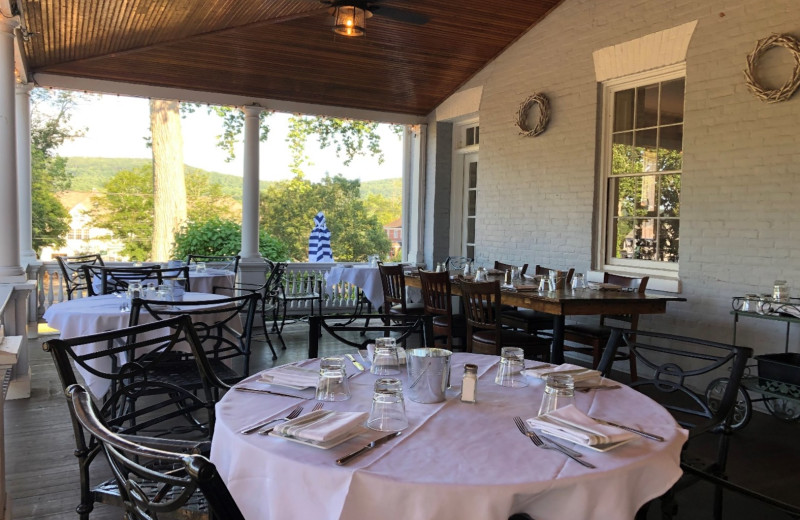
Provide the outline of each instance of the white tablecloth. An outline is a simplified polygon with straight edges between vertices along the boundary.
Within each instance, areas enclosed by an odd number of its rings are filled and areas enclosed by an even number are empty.
[[[410,426],[398,437],[341,467],[333,461],[381,434],[370,431],[328,451],[273,437],[237,434],[240,428],[273,414],[286,413],[300,402],[310,409],[314,402],[285,397],[230,391],[218,405],[211,457],[247,519],[297,520],[306,519],[458,520],[469,519],[505,520],[511,513],[526,512],[538,520],[630,520],[641,505],[665,492],[680,476],[679,457],[686,435],[664,408],[630,388],[576,394],[576,406],[591,415],[640,428],[664,436],[667,442],[659,443],[639,437],[605,454],[578,447],[597,469],[587,469],[555,451],[539,449],[516,429],[512,419],[516,414],[526,419],[537,413],[545,383],[532,378],[527,388],[513,389],[493,384],[498,357],[458,353],[453,355],[452,386],[444,403],[421,404],[405,400]],[[324,404],[330,410],[369,411],[375,376],[365,372],[350,379],[353,396],[349,401]],[[467,361],[479,364],[478,403],[463,403],[457,398],[463,366]]]
[[[374,309],[377,309],[384,304],[382,284],[378,267],[358,266],[349,267],[335,266],[331,268],[326,277],[326,285],[330,293],[334,289],[332,288],[341,282],[347,282],[360,288],[371,303]]]
[[[61,339],[67,339],[129,327],[130,312],[121,312],[122,297],[112,294],[70,300],[52,305],[43,316],[49,326],[59,330]],[[107,380],[98,378],[79,367],[77,367],[92,394],[96,396],[103,396],[110,386]],[[184,294],[184,301],[197,301],[223,299],[228,296],[194,292]],[[109,358],[100,358],[92,362],[98,370],[109,371],[111,366]],[[78,354],[88,353],[96,349],[106,349],[106,344],[90,344],[76,350]],[[140,323],[152,322],[152,318],[146,311],[140,315]],[[233,325],[241,329],[241,323]]]
[[[235,279],[234,272],[225,270],[208,268],[205,272],[199,273],[190,269],[189,276],[191,292],[202,293],[212,293],[214,286],[231,288],[231,291],[218,291],[219,294],[227,293],[227,296],[233,296],[232,290]],[[95,292],[99,294],[103,288],[99,277],[95,277],[93,284]]]

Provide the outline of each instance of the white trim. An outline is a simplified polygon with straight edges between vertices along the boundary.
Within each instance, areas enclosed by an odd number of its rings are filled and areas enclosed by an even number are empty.
[[[637,86],[661,82],[686,77],[686,64],[683,62],[658,69],[632,74],[623,78],[616,78],[602,83],[602,122],[601,126],[599,163],[596,188],[598,195],[598,211],[600,218],[595,219],[596,225],[593,241],[596,245],[593,264],[600,269],[618,271],[627,275],[635,274],[651,276],[651,281],[664,280],[665,289],[652,289],[677,292],[681,289],[678,275],[679,263],[657,262],[640,260],[610,259],[607,254],[613,246],[610,242],[612,239],[608,231],[609,222],[613,219],[613,209],[608,199],[608,186],[611,143],[613,119],[613,97],[616,92]],[[661,285],[659,281],[656,286]]]
[[[255,97],[164,87],[82,78],[43,73],[34,74],[35,85],[42,87],[113,94],[136,97],[170,99],[188,102],[226,106],[237,106],[258,105],[270,110],[288,113],[298,113],[406,125],[422,124],[426,122],[426,118],[422,116],[381,111],[365,110],[309,103],[302,103]]]

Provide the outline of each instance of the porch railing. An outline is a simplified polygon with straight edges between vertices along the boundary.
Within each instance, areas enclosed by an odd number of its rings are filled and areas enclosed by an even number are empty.
[[[284,286],[287,296],[306,294],[317,290],[321,286],[323,293],[323,312],[328,314],[337,313],[348,313],[353,311],[357,304],[359,296],[359,288],[344,281],[329,289],[325,286],[325,278],[330,269],[337,264],[289,263],[286,274]],[[60,269],[56,261],[44,262],[38,273],[38,302],[37,315],[39,319],[51,305],[67,300],[67,293]],[[287,311],[287,315],[300,315],[308,313],[310,303],[306,301],[296,301],[291,303]],[[130,262],[106,263],[110,266],[132,266]],[[73,293],[73,298],[86,297],[85,290],[81,294]]]

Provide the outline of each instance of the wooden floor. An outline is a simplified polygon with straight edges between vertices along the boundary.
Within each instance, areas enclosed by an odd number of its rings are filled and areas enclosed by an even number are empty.
[[[30,355],[32,374],[32,393],[31,398],[6,402],[5,412],[6,472],[8,492],[12,500],[13,520],[78,518],[75,511],[78,501],[78,475],[71,424],[58,378],[49,355],[41,350],[42,338],[30,341]],[[729,468],[731,479],[786,501],[800,505],[799,480],[797,470],[800,465],[800,448],[797,441],[800,424],[786,424],[767,414],[756,413],[749,426],[735,435],[731,445]],[[307,324],[299,323],[287,326],[286,338],[288,349],[284,351],[277,347],[279,359],[273,362],[265,344],[255,345],[252,364],[254,372],[273,366],[306,358]],[[759,503],[727,493],[724,518],[732,520],[781,519],[789,516],[764,507]],[[712,490],[704,485],[698,485],[690,492],[680,496],[679,520],[711,519],[709,504]],[[97,506],[91,516],[92,520],[121,519],[122,515],[118,509],[106,506]],[[320,355],[336,353],[341,347],[323,343]],[[647,518],[660,518],[655,510]],[[479,520],[505,520],[501,519],[474,519]]]

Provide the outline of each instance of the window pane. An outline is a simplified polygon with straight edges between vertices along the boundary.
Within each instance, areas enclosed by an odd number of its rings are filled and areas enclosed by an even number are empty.
[[[660,133],[660,143],[658,155],[658,171],[673,171],[682,169],[682,135],[683,125],[676,125],[661,128]]]
[[[468,188],[476,188],[477,184],[477,172],[478,162],[473,162],[469,164],[469,183]]]
[[[662,83],[661,92],[661,106],[660,104],[661,117],[660,124],[663,125],[683,122],[685,79],[683,78],[678,79]]]
[[[480,140],[479,133],[479,127],[475,127],[474,132],[475,130],[475,144],[479,144]],[[470,258],[474,258],[472,257],[470,256]]]
[[[476,215],[476,191],[471,189],[468,193],[468,216],[472,216]]]
[[[639,177],[625,177],[614,179],[614,189],[609,190],[613,197],[612,201],[616,210],[614,216],[625,217],[629,217],[636,216],[640,217],[651,216],[656,216],[656,194],[657,180],[655,176],[643,176]]]
[[[663,262],[678,262],[679,240],[679,228],[680,222],[676,219],[664,219],[660,221],[658,242],[659,246],[659,250],[658,259]]]
[[[634,99],[634,88],[622,91],[616,92],[614,96],[614,119],[613,132],[629,130],[633,129]]]
[[[634,153],[633,144],[633,132],[627,132],[619,134],[612,135],[612,161],[611,174],[614,175],[641,171],[641,165],[638,163],[639,155]]]
[[[469,244],[466,248],[466,256],[469,258],[475,258],[475,247]]]
[[[635,172],[652,172],[657,171],[657,129],[640,131],[635,132],[635,141],[636,153],[639,155],[638,164],[641,168]]]
[[[467,238],[466,242],[471,243],[475,243],[475,218],[467,218]]]
[[[658,96],[659,86],[657,84],[637,88],[636,119],[636,128],[655,127],[658,123]]]
[[[679,217],[680,197],[680,174],[661,175],[658,180],[659,184],[659,216],[666,217]]]

